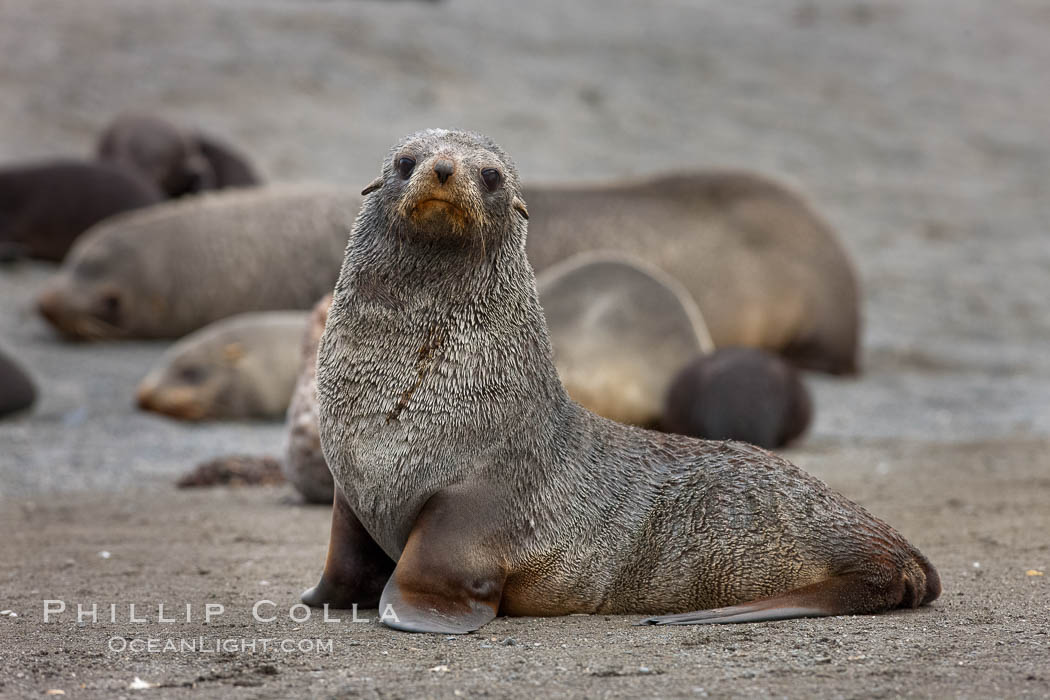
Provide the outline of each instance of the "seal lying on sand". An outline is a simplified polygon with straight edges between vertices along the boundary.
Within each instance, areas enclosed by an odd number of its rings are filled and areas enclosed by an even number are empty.
[[[698,358],[675,376],[667,397],[662,426],[667,431],[703,438],[740,440],[768,448],[780,447],[791,442],[805,431],[812,417],[812,403],[808,392],[797,371],[779,357],[755,348],[723,348],[712,354]]]
[[[242,314],[218,321],[184,338],[167,350],[139,385],[137,392],[138,405],[143,409],[186,420],[245,419],[273,419],[283,416],[289,404],[300,363],[296,342],[307,326],[307,313],[299,311],[273,311]]]
[[[95,224],[118,213],[150,205],[163,200],[161,193],[149,183],[140,181],[113,165],[72,160],[55,160],[0,168],[0,259],[26,256],[61,262],[77,237]]]
[[[697,302],[716,347],[740,346],[759,347],[782,355],[801,367],[836,373],[854,373],[858,368],[860,313],[858,286],[853,266],[834,232],[798,196],[773,181],[754,175],[712,171],[659,176],[637,181],[596,185],[553,185],[524,188],[531,215],[527,250],[530,262],[538,272],[570,256],[588,250],[611,249],[639,257],[681,282]]]
[[[477,629],[499,614],[637,613],[678,614],[650,619],[655,623],[740,622],[806,616],[871,613],[930,602],[940,593],[939,577],[928,561],[889,526],[771,452],[739,443],[708,442],[631,427],[597,416],[571,401],[558,378],[531,268],[524,254],[527,212],[515,168],[500,148],[479,134],[432,130],[411,136],[394,148],[368,194],[349,243],[318,355],[318,400],[321,441],[337,486],[328,558],[320,583],[302,596],[306,604],[381,606],[387,624],[409,631],[463,633]]]
[[[225,192],[166,203],[93,228],[73,249],[59,272],[37,299],[40,313],[64,334],[80,339],[177,338],[221,318],[250,311],[308,309],[333,288],[359,197],[336,186],[284,186]]]
[[[161,189],[167,196],[172,198],[208,190],[257,185],[261,180],[246,157],[220,141],[201,133],[182,129],[157,115],[130,113],[119,114],[106,128],[98,140],[97,153],[99,159],[120,165]]]
[[[636,258],[606,251],[580,254],[547,269],[537,278],[537,287],[552,341],[557,372],[571,397],[593,412],[617,421],[652,428],[660,422],[664,401],[673,377],[693,358],[714,348],[702,317],[694,301],[676,280]]]
[[[30,407],[36,400],[36,388],[24,369],[0,348],[0,416],[2,416],[20,411]]]

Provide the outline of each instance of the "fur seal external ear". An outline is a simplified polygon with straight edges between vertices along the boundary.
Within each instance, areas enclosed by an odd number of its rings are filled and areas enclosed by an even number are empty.
[[[374,191],[378,189],[383,185],[385,181],[384,177],[380,176],[367,185],[361,192],[361,196],[367,195]]]
[[[516,210],[522,215],[524,219],[529,220],[529,213],[525,203],[521,198],[515,197],[512,202],[512,207]]]
[[[925,605],[941,594],[939,575],[927,559],[891,527],[783,459],[748,443],[706,441],[631,427],[597,416],[571,400],[558,377],[547,327],[525,251],[527,223],[512,203],[522,192],[513,162],[494,142],[476,133],[435,129],[414,134],[395,146],[384,165],[385,196],[367,198],[355,223],[318,351],[317,391],[320,438],[340,495],[333,510],[332,538],[321,584],[303,597],[311,605],[371,602],[377,573],[397,561],[380,597],[381,620],[390,627],[417,632],[467,633],[501,614],[540,616],[582,613],[655,615],[652,624],[758,621],[807,616],[864,614]]]

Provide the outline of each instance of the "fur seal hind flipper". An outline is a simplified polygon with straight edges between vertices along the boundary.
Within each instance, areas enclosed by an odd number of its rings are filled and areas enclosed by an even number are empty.
[[[379,608],[383,613],[382,621],[392,628],[404,631],[450,634],[463,634],[475,631],[496,617],[500,604],[506,573],[486,539],[495,533],[479,531],[479,525],[493,522],[493,518],[485,517],[483,500],[454,488],[431,497],[417,518],[395,570],[383,592]]]
[[[394,569],[394,563],[375,542],[365,529],[347,502],[341,490],[336,487],[334,497],[331,534],[324,571],[318,584],[304,592],[301,597],[302,602],[312,607],[351,608],[354,604],[363,609],[377,607],[385,583]]]
[[[906,575],[900,579],[900,586],[898,591],[874,585],[869,575],[862,573],[853,573],[833,577],[777,595],[742,604],[706,610],[652,617],[639,621],[638,625],[678,625],[746,623],[800,618],[872,613],[892,607],[913,607],[917,606],[915,586]],[[874,605],[869,601],[891,597],[900,593],[897,604]]]

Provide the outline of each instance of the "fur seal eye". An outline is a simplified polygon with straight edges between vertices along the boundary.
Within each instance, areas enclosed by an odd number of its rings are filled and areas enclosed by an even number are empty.
[[[397,169],[400,175],[404,179],[408,179],[412,172],[416,164],[415,159],[405,156],[402,157],[397,160]]]
[[[481,171],[482,178],[487,189],[491,192],[495,191],[500,185],[502,181],[501,173],[497,170],[492,168],[486,168]]]
[[[194,365],[188,365],[181,368],[178,372],[178,376],[184,383],[194,385],[201,384],[206,377],[206,373],[202,367]]]

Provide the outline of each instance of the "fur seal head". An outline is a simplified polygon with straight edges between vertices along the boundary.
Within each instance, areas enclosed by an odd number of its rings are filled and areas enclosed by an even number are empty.
[[[128,112],[118,115],[102,134],[97,147],[97,154],[100,159],[118,164],[154,183],[171,198],[215,188],[215,174],[209,162],[194,139],[171,122],[154,115]]]
[[[528,216],[515,170],[507,154],[488,138],[476,133],[432,129],[412,134],[392,149],[384,165],[382,175],[366,187],[362,193],[369,196],[362,212],[363,218],[386,217],[385,226],[359,228],[386,231],[400,239],[446,246],[476,248],[484,254],[487,249],[501,244],[504,237],[516,229],[509,220],[513,210],[526,220]],[[524,243],[524,229],[520,234]]]
[[[137,402],[140,408],[176,418],[193,421],[229,419],[273,419],[282,417],[288,407],[298,370],[299,354],[296,343],[306,327],[307,313],[300,311],[266,311],[241,314],[217,321],[183,338],[168,349],[138,385]]]
[[[76,242],[61,271],[37,297],[38,312],[66,337],[81,340],[106,340],[128,336],[127,320],[135,316],[134,305],[141,302],[141,298],[126,291],[136,288],[136,280],[126,279],[128,275],[137,275],[142,267],[133,263],[137,257],[137,250],[119,240],[88,236]]]

